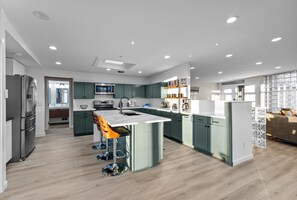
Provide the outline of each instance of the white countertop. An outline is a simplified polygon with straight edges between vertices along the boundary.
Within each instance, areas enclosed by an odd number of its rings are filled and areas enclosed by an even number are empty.
[[[97,109],[92,108],[80,109],[82,108],[74,108],[73,111],[94,111]]]
[[[118,110],[104,110],[102,111],[96,111],[95,113],[98,115],[102,116],[108,122],[111,127],[123,126],[130,125],[135,125],[143,123],[154,123],[171,121],[171,119],[148,114],[140,112],[135,112],[140,114],[141,115],[137,115],[129,116],[121,115]],[[130,110],[129,111],[134,112],[136,111]],[[127,113],[127,110],[125,110],[126,111]]]

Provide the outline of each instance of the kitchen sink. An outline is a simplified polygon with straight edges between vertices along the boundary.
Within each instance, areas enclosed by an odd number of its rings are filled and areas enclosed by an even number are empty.
[[[141,115],[139,113],[133,112],[123,112],[123,115],[130,116]]]

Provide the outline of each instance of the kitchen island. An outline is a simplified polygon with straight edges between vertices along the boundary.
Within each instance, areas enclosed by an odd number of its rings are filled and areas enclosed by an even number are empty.
[[[120,114],[118,110],[109,110],[107,111],[96,111],[95,114],[102,116],[108,123],[111,127],[124,126],[128,127],[131,132],[131,135],[120,139],[121,142],[126,144],[125,147],[119,147],[120,149],[124,149],[127,153],[127,157],[126,161],[128,166],[132,172],[135,172],[147,169],[156,166],[160,163],[163,158],[163,123],[166,122],[171,121],[171,119],[163,117],[127,110],[123,111],[124,115]]]

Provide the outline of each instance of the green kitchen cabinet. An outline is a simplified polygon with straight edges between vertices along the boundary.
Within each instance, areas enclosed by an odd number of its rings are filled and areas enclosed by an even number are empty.
[[[209,117],[200,116],[194,115],[193,118],[193,144],[195,149],[202,151],[206,153],[210,153],[210,126],[211,118]]]
[[[145,85],[145,97],[148,98],[153,98],[153,86],[151,85]]]
[[[74,130],[74,136],[78,136],[89,135],[93,134],[93,124],[92,115],[91,111],[74,111],[74,118],[73,123],[74,127],[73,132]]]
[[[145,85],[133,85],[133,98],[145,98]]]
[[[182,115],[178,113],[172,113],[171,116],[171,138],[172,138],[180,142],[182,142]]]
[[[114,89],[115,91],[114,98],[118,99],[124,96],[124,84],[115,84],[115,88]]]
[[[74,82],[74,99],[94,99],[95,87],[94,83],[77,82]]]
[[[161,98],[161,89],[162,83],[156,83],[152,85],[152,98]]]
[[[133,85],[131,84],[115,84],[115,93],[114,98],[115,98],[119,99],[123,97],[133,98]]]
[[[124,96],[129,98],[133,98],[133,85],[131,84],[124,84],[123,90],[124,88],[123,94]]]

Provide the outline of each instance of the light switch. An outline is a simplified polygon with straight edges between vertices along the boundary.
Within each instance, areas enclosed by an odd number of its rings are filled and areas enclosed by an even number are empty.
[[[5,98],[8,98],[8,91],[9,90],[5,89]]]

